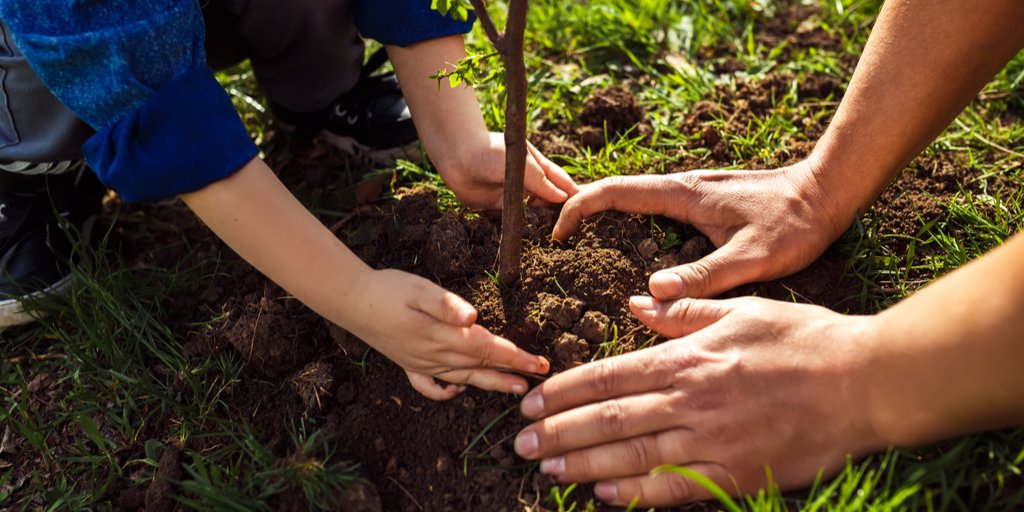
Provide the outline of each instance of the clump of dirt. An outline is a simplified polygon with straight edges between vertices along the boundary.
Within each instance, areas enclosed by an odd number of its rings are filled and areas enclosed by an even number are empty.
[[[181,450],[177,447],[172,445],[165,448],[158,462],[158,466],[152,482],[146,490],[144,496],[144,503],[146,512],[170,512],[175,510],[177,503],[173,495],[174,482],[180,479],[183,473],[181,462]]]
[[[320,410],[324,407],[324,401],[331,399],[335,380],[332,374],[332,368],[329,363],[322,361],[316,361],[306,365],[291,378],[291,383],[304,404],[307,413]]]
[[[649,126],[641,126],[646,119],[646,114],[630,91],[624,87],[615,86],[595,91],[584,102],[579,117],[580,127],[577,133],[581,144],[592,149],[598,149],[604,146],[606,142],[606,136],[615,137],[624,134],[637,127],[641,134],[649,133]]]
[[[296,301],[275,300],[270,297],[270,285],[266,284],[262,296],[252,294],[234,299],[228,309],[233,312],[221,334],[247,361],[248,366],[271,378],[276,378],[294,371],[306,362],[305,355],[313,351],[315,345],[309,322],[315,319],[306,308]]]

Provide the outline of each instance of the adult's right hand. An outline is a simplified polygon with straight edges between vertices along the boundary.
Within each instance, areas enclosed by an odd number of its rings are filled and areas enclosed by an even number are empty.
[[[763,171],[729,171],[699,170],[666,175],[651,175],[610,178],[585,186],[566,202],[553,233],[554,239],[565,240],[576,230],[583,218],[605,210],[614,210],[637,214],[662,215],[694,226],[708,237],[717,248],[713,253],[697,261],[654,273],[649,281],[652,296],[662,300],[684,297],[702,298],[714,296],[745,283],[775,279],[801,270],[821,255],[832,241],[839,237],[852,221],[856,207],[843,207],[853,203],[841,193],[825,194],[814,159],[809,159],[788,167]]]

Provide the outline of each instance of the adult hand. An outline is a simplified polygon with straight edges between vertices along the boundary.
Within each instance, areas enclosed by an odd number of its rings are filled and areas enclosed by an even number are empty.
[[[491,209],[502,209],[505,168],[505,147],[503,135],[498,133],[490,133],[484,138],[459,141],[458,157],[451,159],[442,159],[438,161],[439,173],[458,198],[464,203],[473,207]],[[548,159],[528,141],[528,150],[525,177],[525,190],[532,204],[562,203],[578,191],[578,187],[562,168]]]
[[[843,206],[857,201],[838,192],[823,193],[813,159],[789,167],[764,171],[725,171],[703,170],[672,174],[609,178],[584,187],[566,202],[553,233],[554,239],[565,240],[576,230],[583,218],[605,210],[614,210],[638,214],[663,215],[692,225],[709,237],[719,249],[696,262],[657,272],[650,278],[650,290],[655,297],[662,300],[684,297],[711,297],[745,283],[769,280],[793,273],[809,265],[850,225],[856,208]]]
[[[874,317],[844,316],[819,307],[748,298],[726,300],[686,299],[664,303],[644,296],[631,299],[632,312],[654,330],[674,339],[655,347],[591,363],[552,377],[524,398],[521,408],[525,416],[540,420],[522,430],[515,440],[515,450],[526,459],[543,459],[540,469],[564,482],[600,482],[594,490],[599,499],[618,505],[628,505],[635,497],[642,506],[661,506],[711,498],[708,492],[692,481],[674,474],[649,477],[649,471],[662,464],[682,465],[702,473],[731,494],[755,492],[765,485],[765,468],[770,466],[776,483],[785,490],[812,483],[821,470],[830,475],[842,467],[847,456],[859,457],[888,446],[871,419],[871,345]]]
[[[454,397],[467,385],[489,390],[521,394],[527,390],[527,382],[520,376],[490,368],[500,368],[533,374],[547,373],[550,364],[544,358],[530,354],[509,341],[493,334],[476,323],[477,311],[462,298],[421,277],[391,269],[369,271],[353,289],[360,291],[350,297],[350,303],[344,309],[342,326],[404,368],[413,387],[426,397],[436,400],[446,400]],[[434,377],[457,385],[442,386],[435,382]]]

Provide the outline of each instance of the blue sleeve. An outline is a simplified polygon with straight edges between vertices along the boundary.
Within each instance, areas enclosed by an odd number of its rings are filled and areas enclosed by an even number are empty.
[[[229,175],[258,153],[228,97],[205,64],[203,17],[196,0],[1,0],[0,15],[14,33],[15,42],[44,84],[71,110],[98,131],[84,146],[86,160],[102,181],[129,201],[152,200],[194,191]]]
[[[431,9],[431,0],[357,0],[355,8],[355,16],[357,28],[364,37],[373,39],[383,44],[406,46],[423,41],[451,35],[469,33],[476,18],[472,14],[468,21],[459,21],[443,15]]]

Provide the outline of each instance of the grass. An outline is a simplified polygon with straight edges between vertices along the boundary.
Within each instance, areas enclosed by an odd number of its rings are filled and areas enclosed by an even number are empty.
[[[202,510],[268,510],[274,497],[300,492],[314,509],[330,509],[335,492],[357,478],[358,468],[333,453],[330,434],[303,420],[295,425],[286,457],[271,449],[263,435],[231,420],[226,400],[238,392],[244,361],[231,351],[208,356],[186,350],[189,332],[212,328],[221,312],[197,311],[188,325],[170,325],[165,307],[184,297],[206,294],[212,283],[224,282],[229,268],[217,257],[168,267],[149,260],[125,262],[114,247],[82,249],[82,263],[75,267],[76,283],[69,297],[40,301],[35,305],[47,315],[35,326],[2,332],[0,435],[19,442],[17,455],[0,451],[0,507],[13,510],[113,509],[110,489],[126,479],[142,490],[156,478],[160,454],[170,446],[198,446],[182,454],[181,505]],[[588,2],[534,1],[527,44],[533,96],[529,106],[532,129],[574,123],[584,98],[601,87],[630,82],[651,119],[652,135],[615,138],[599,151],[561,156],[566,170],[583,181],[636,172],[663,173],[686,158],[703,158],[708,152],[679,128],[688,110],[701,100],[721,101],[720,92],[769,74],[789,74],[793,85],[812,72],[849,81],[848,56],[860,53],[880,0],[823,1],[821,14],[807,22],[837,36],[839,49],[795,48],[788,43],[766,44],[754,30],[786,7],[763,1],[593,0]],[[1024,56],[1018,55],[925,154],[954,154],[974,175],[972,185],[943,200],[938,216],[922,217],[914,233],[887,233],[878,211],[868,213],[835,247],[848,259],[848,273],[863,285],[857,301],[866,312],[882,309],[997,245],[1024,226],[1022,181]],[[862,461],[850,461],[837,478],[821,481],[810,490],[784,494],[771,490],[708,508],[751,510],[1009,510],[1024,507],[1024,430],[1009,430],[969,436],[913,450],[897,450]],[[766,167],[780,163],[793,143],[810,141],[800,120],[825,120],[836,107],[829,100],[807,103],[793,86],[774,99],[772,110],[725,136],[733,169],[755,158]],[[250,71],[244,65],[220,76],[257,140],[264,143],[269,123]],[[178,226],[146,224],[152,220],[139,213],[120,215],[112,229],[153,230],[165,246],[151,246],[151,253],[191,243]],[[458,205],[428,164],[407,162],[387,171],[394,184],[424,183],[442,192],[446,209]],[[503,120],[500,86],[491,82],[478,88],[487,124],[498,129]],[[575,503],[578,487],[552,489],[547,505],[563,510],[587,510],[588,503]],[[600,349],[603,356],[621,352],[615,328]],[[480,33],[471,36],[471,50],[490,51]],[[662,245],[678,240],[651,222]],[[718,73],[719,65],[734,60],[739,65],[736,73]],[[28,476],[18,468],[18,460],[38,464]],[[309,199],[310,207],[333,211],[330,205]],[[477,448],[471,442],[464,453],[467,462]]]

